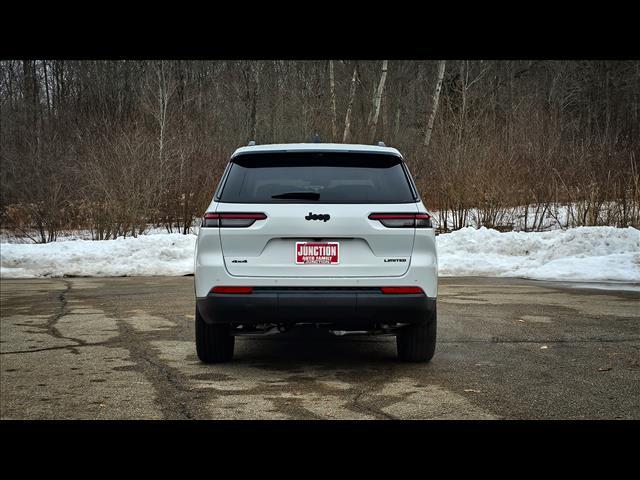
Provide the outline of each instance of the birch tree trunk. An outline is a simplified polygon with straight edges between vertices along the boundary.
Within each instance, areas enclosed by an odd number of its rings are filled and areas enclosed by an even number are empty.
[[[467,85],[468,83],[468,61],[460,61],[460,80],[461,102],[459,118],[458,140],[456,158],[456,169],[459,165],[463,147],[463,133],[465,132],[466,122]]]
[[[425,149],[429,146],[435,119],[439,103],[439,99],[446,66],[446,60],[441,60],[438,65],[438,69],[436,87],[433,94],[432,99],[432,106],[430,114],[428,120],[424,143]]]
[[[374,143],[376,132],[380,109],[387,73],[388,60],[384,60],[382,66],[382,70],[380,80],[376,91],[374,96],[373,107],[373,115],[371,119],[370,130],[370,138],[369,136],[370,143]]]
[[[329,62],[330,89],[332,115],[331,119],[332,123],[332,142],[335,142],[338,136],[337,127],[336,101],[335,88],[334,64],[332,59]]]
[[[381,124],[382,132],[382,140],[389,142],[391,132],[389,118],[389,95],[383,95],[381,105],[381,116],[382,126]]]
[[[167,88],[163,62],[161,61],[157,72],[158,78],[158,105],[159,143],[160,172],[162,176],[164,169],[164,142],[166,125],[168,101]]]
[[[50,98],[49,83],[47,71],[48,69],[47,62],[43,59],[42,64],[42,65],[44,73],[44,79],[47,107],[48,114],[49,120],[51,117],[51,103]]]
[[[400,128],[400,126],[401,108],[399,104],[396,110],[395,121],[393,132],[393,140],[394,142],[398,139],[397,138]]]
[[[175,88],[175,84],[165,70],[165,61],[161,60],[156,65],[157,95],[156,93],[157,109],[152,109],[152,114],[155,118],[158,124],[158,153],[159,163],[158,174],[159,184],[163,189],[165,184],[166,154],[166,137],[168,121],[168,109],[171,97]]]
[[[258,95],[259,75],[259,65],[252,65],[251,89],[251,97],[250,120],[250,137],[252,140],[256,140],[257,134],[257,99]]]
[[[357,62],[354,67],[350,90],[349,97],[348,105],[345,118],[345,125],[342,142],[346,143],[349,138],[350,134],[351,116],[352,109],[355,97],[356,88],[357,84]]]

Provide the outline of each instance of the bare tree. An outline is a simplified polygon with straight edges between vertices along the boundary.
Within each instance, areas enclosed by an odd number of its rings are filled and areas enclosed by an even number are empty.
[[[438,62],[438,68],[435,88],[432,96],[431,109],[428,120],[424,143],[425,150],[428,148],[430,141],[436,115],[438,109],[440,93],[445,72],[446,66],[446,60],[442,60]]]
[[[377,125],[379,116],[381,103],[384,90],[387,73],[388,60],[383,60],[381,74],[377,89],[374,96],[373,103],[373,114],[369,125],[370,133],[369,137],[370,143],[374,143],[377,129]]]
[[[331,108],[331,127],[332,135],[331,137],[334,143],[337,139],[338,134],[337,129],[337,119],[336,102],[335,85],[334,68],[334,64],[333,60],[329,60],[329,68],[330,86]]]
[[[337,142],[373,141],[377,135],[387,136],[404,154],[430,210],[439,210],[441,228],[459,228],[466,225],[543,230],[553,221],[565,227],[602,224],[640,227],[640,171],[637,158],[640,151],[640,61],[460,61],[436,62],[434,75],[423,62],[395,61],[390,64],[379,61],[144,61],[4,60],[0,62],[0,228],[9,228],[40,243],[55,240],[63,229],[90,229],[96,238],[136,235],[150,224],[186,234],[210,200],[213,187],[232,151],[252,137],[264,142],[298,142],[314,133]],[[520,226],[507,218],[519,215]]]
[[[167,66],[165,61],[159,61],[155,66],[155,70],[153,73],[153,83],[147,84],[152,98],[147,103],[148,110],[157,122],[158,132],[157,143],[158,141],[158,154],[160,175],[164,174],[165,168],[166,147],[169,104],[176,88],[177,84],[167,71]]]
[[[352,109],[354,103],[357,84],[358,72],[358,65],[355,61],[354,68],[351,83],[349,95],[349,99],[346,113],[345,118],[345,125],[342,142],[346,144],[350,136],[351,120]]]

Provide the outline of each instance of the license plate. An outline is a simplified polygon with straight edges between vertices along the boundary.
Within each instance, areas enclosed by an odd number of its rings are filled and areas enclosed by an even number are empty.
[[[316,243],[312,242],[296,242],[296,264],[320,264],[331,265],[339,263],[339,243],[337,242]]]

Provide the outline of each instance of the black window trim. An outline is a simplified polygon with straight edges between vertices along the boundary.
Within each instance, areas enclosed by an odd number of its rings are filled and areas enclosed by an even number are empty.
[[[401,164],[406,177],[408,181],[413,194],[414,200],[415,198],[416,203],[420,201],[421,201],[421,199],[413,178],[404,160],[403,158]]]
[[[220,200],[223,189],[230,170],[231,170],[232,162],[231,159],[227,164],[224,171],[222,176],[219,182],[214,195],[214,199],[217,203]]]
[[[258,152],[242,152],[232,155],[224,171],[214,195],[214,200],[219,203],[240,204],[264,204],[264,202],[249,202],[245,201],[241,202],[225,201],[221,201],[221,197],[234,161],[238,157],[248,155],[258,155],[264,153],[315,153],[320,151],[311,149],[300,151],[282,150]],[[421,201],[419,193],[403,157],[397,154],[384,152],[362,152],[354,150],[337,150],[335,153],[363,153],[377,155],[395,156],[400,160],[400,164],[411,191],[413,197],[413,201],[401,202],[395,202],[392,204],[408,204],[417,203]],[[288,201],[283,201],[273,202],[273,204],[316,204],[320,205],[322,202],[303,202],[293,199]],[[363,204],[360,202],[351,202],[329,203],[324,202],[326,204],[355,204],[353,205]],[[333,151],[327,153],[334,153]]]

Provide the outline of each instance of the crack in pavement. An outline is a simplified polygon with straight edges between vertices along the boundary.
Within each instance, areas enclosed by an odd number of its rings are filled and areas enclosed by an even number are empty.
[[[38,352],[60,350],[71,350],[75,353],[79,353],[76,349],[84,347],[103,346],[107,346],[114,343],[112,340],[109,341],[93,343],[85,343],[81,345],[75,346],[59,346],[28,350],[8,351],[4,352],[0,352],[0,355],[21,354],[35,353]],[[67,337],[61,337],[64,338],[69,338]]]
[[[345,406],[353,407],[359,412],[373,414],[375,418],[380,419],[398,420],[398,417],[395,416],[383,411],[377,407],[361,402],[361,397],[366,394],[370,394],[379,387],[387,383],[393,376],[393,372],[388,372],[387,374],[370,382],[361,389],[356,389],[356,394],[349,404]]]
[[[87,345],[87,342],[81,339],[62,335],[56,326],[57,322],[67,314],[67,303],[68,301],[67,296],[71,293],[72,287],[72,282],[68,280],[61,280],[65,285],[65,289],[58,294],[59,306],[58,311],[48,321],[44,327],[38,327],[41,328],[45,328],[50,335],[56,338],[74,342],[78,345],[70,345],[63,347],[75,354],[80,354],[76,347],[79,346],[83,346]]]
[[[121,315],[116,304],[111,308],[111,312],[103,312],[105,316],[113,319],[118,329],[118,335],[105,341],[99,342],[88,342],[80,338],[63,335],[57,327],[57,323],[68,314],[68,302],[73,290],[73,281],[59,279],[66,287],[56,296],[58,303],[55,311],[47,321],[45,325],[27,325],[32,328],[38,328],[55,338],[73,342],[73,345],[65,345],[27,350],[21,350],[1,352],[0,355],[11,355],[33,353],[46,351],[67,350],[75,354],[81,354],[80,349],[84,347],[104,346],[122,348],[127,350],[131,359],[136,365],[128,368],[135,370],[142,374],[151,384],[156,393],[156,402],[159,406],[165,418],[193,419],[194,415],[189,408],[189,400],[194,401],[198,396],[188,396],[189,390],[183,386],[177,374],[157,359],[152,358],[147,347],[139,344],[140,338],[145,336],[128,325]]]
[[[304,420],[322,420],[323,417],[306,408],[302,404],[302,399],[296,398],[285,398],[264,396],[264,398],[272,402],[278,411],[290,418],[294,418]]]
[[[122,346],[128,350],[132,361],[138,366],[132,368],[143,374],[152,385],[156,393],[155,402],[160,408],[165,419],[191,419],[199,417],[192,412],[190,404],[197,401],[199,396],[193,395],[190,389],[184,385],[177,374],[169,367],[150,355],[151,350],[145,350],[139,342],[143,335],[127,323],[120,315],[116,304],[113,308],[115,321],[119,331],[119,335],[116,339]],[[146,364],[146,369],[142,364]]]
[[[68,350],[75,354],[80,354],[78,347],[90,346],[104,344],[102,343],[90,343],[78,338],[66,336],[61,333],[56,326],[59,321],[68,314],[67,310],[68,296],[71,292],[72,288],[72,282],[67,280],[60,279],[65,285],[64,290],[59,293],[56,297],[59,303],[57,311],[53,313],[44,325],[24,324],[16,324],[18,325],[42,330],[56,339],[65,340],[75,343],[75,345],[66,345],[28,350],[0,352],[0,355],[39,352],[53,350]]]
[[[169,369],[169,368],[159,363],[144,355],[140,355],[139,358],[155,368],[159,373],[163,375],[166,380],[173,388],[175,390],[182,392],[188,391],[177,378]],[[194,417],[187,405],[185,401],[181,400],[177,402],[177,408],[182,418],[187,419],[193,419]],[[150,379],[151,383],[156,386],[154,381]]]

